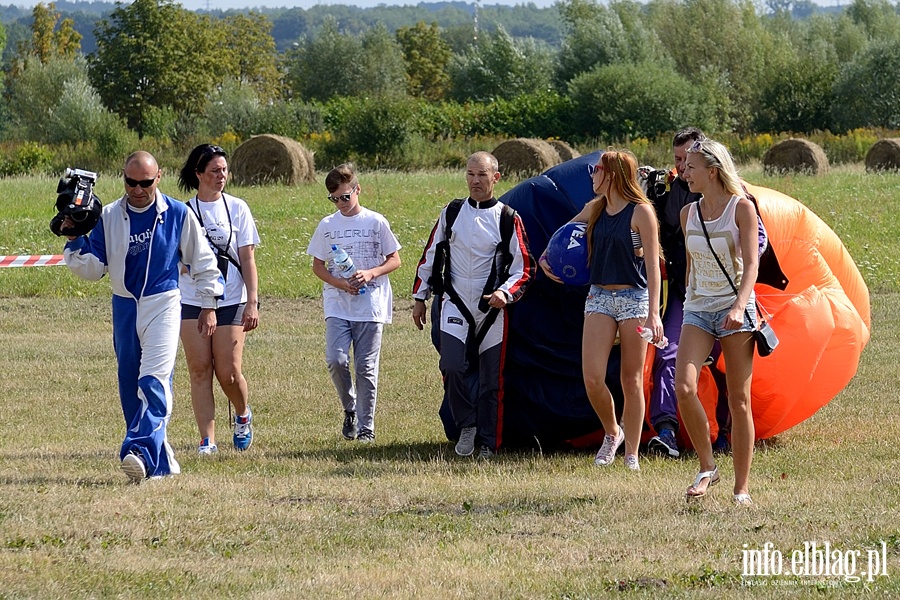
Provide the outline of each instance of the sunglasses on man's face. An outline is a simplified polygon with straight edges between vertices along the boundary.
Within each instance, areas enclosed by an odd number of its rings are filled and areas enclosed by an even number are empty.
[[[132,188],[140,186],[142,188],[146,189],[152,186],[156,181],[156,177],[150,179],[144,180],[137,180],[124,176],[125,185]]]
[[[349,202],[353,194],[357,189],[356,185],[350,192],[336,196],[328,195],[327,197],[332,203],[336,204],[340,201]]]

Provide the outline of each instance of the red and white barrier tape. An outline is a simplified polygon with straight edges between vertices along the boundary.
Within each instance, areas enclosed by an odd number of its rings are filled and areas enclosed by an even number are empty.
[[[0,255],[0,268],[7,267],[25,267],[54,266],[64,264],[64,255],[16,255],[4,256]]]

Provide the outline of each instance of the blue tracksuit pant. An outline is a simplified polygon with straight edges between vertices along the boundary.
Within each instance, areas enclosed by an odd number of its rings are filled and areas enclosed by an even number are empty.
[[[120,452],[120,459],[136,449],[142,455],[146,465],[148,477],[161,476],[180,473],[180,467],[166,438],[167,425],[171,415],[173,399],[172,383],[181,323],[180,295],[177,289],[144,297],[139,300],[113,295],[113,341],[118,364],[118,380],[120,397],[127,430]]]

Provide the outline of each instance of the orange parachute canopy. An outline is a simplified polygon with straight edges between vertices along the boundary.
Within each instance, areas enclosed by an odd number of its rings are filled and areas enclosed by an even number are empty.
[[[871,323],[868,289],[857,267],[837,235],[815,214],[797,200],[771,189],[747,185],[748,191],[755,196],[770,243],[789,282],[784,291],[759,283],[755,287],[758,304],[779,338],[780,344],[774,353],[764,358],[755,356],[751,389],[751,402],[757,440],[772,437],[802,422],[824,406],[842,390],[856,373],[862,351],[869,339]],[[709,414],[714,414],[717,393],[714,386],[701,391],[701,400]],[[717,367],[725,371],[724,359],[720,358]]]

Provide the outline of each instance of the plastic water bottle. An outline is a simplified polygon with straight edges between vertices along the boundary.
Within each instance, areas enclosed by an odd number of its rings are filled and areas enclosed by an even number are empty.
[[[348,278],[355,274],[357,270],[351,258],[343,248],[335,244],[332,244],[331,248],[334,264],[344,279]],[[365,284],[359,288],[359,294],[364,294],[366,289]]]
[[[642,339],[649,343],[654,345],[658,348],[662,349],[668,346],[668,340],[664,335],[660,341],[654,344],[652,341],[653,337],[653,332],[648,328],[638,326],[636,329]]]

